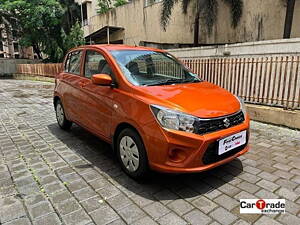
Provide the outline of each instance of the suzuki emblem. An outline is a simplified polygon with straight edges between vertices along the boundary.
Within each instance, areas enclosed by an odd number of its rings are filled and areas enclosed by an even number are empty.
[[[226,117],[223,121],[225,127],[228,128],[231,124],[229,119],[227,118]]]

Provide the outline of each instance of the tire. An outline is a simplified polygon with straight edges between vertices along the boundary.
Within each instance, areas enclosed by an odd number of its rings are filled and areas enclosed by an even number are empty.
[[[116,146],[116,153],[122,168],[126,174],[133,178],[137,180],[141,180],[147,177],[149,169],[148,165],[148,161],[146,151],[142,140],[139,134],[134,130],[129,128],[125,128],[127,129],[122,130],[119,135],[117,139]]]
[[[56,103],[55,107],[56,115],[57,122],[61,129],[65,130],[69,130],[71,128],[72,124],[72,122],[66,119],[65,112],[62,104],[60,100],[59,99]]]

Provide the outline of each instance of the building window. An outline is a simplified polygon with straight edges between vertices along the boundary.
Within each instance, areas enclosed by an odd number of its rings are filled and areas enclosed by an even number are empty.
[[[163,1],[161,0],[144,0],[144,6],[146,7],[154,4]]]
[[[19,59],[20,58],[19,54],[15,54],[14,57],[15,55],[15,59]]]
[[[83,3],[82,6],[82,15],[83,19],[82,17],[83,21],[83,26],[88,25],[88,21],[87,8],[87,3]]]
[[[4,58],[4,54],[2,54],[4,53],[0,54],[0,58]]]
[[[4,42],[0,41],[0,51],[3,51],[3,43]]]
[[[19,52],[19,44],[16,42],[13,43],[14,48],[14,52]]]

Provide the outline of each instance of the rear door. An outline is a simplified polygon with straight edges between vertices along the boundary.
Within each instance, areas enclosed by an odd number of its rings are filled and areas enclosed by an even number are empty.
[[[113,107],[112,109],[112,101],[114,89],[109,86],[104,86],[96,85],[92,83],[91,79],[94,74],[106,74],[110,75],[115,80],[111,67],[108,62],[105,58],[100,52],[93,50],[86,50],[83,69],[83,84],[81,88],[82,101],[80,107],[81,116],[83,123],[83,125],[87,127],[98,135],[108,139],[110,138],[110,133]]]
[[[79,88],[82,81],[81,70],[81,63],[83,52],[82,50],[77,50],[69,53],[66,59],[66,61],[64,67],[64,72],[61,79],[61,83],[59,92],[61,93],[63,103],[65,111],[69,120],[75,121],[79,119],[79,114],[77,108],[78,103],[80,100],[79,92],[78,88]]]

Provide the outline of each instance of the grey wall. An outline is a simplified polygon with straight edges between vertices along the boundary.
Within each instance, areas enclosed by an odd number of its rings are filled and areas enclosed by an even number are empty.
[[[0,59],[0,76],[9,76],[15,73],[16,73],[16,65],[19,64],[29,64],[36,63],[40,62],[38,60],[20,59]]]
[[[169,49],[166,51],[168,51],[177,57],[182,59],[197,58],[203,58],[231,56],[234,57],[260,56],[283,55],[300,55],[300,38],[295,38],[291,39],[284,39],[264,41],[253,42],[249,42],[237,44],[222,45],[191,48]]]

